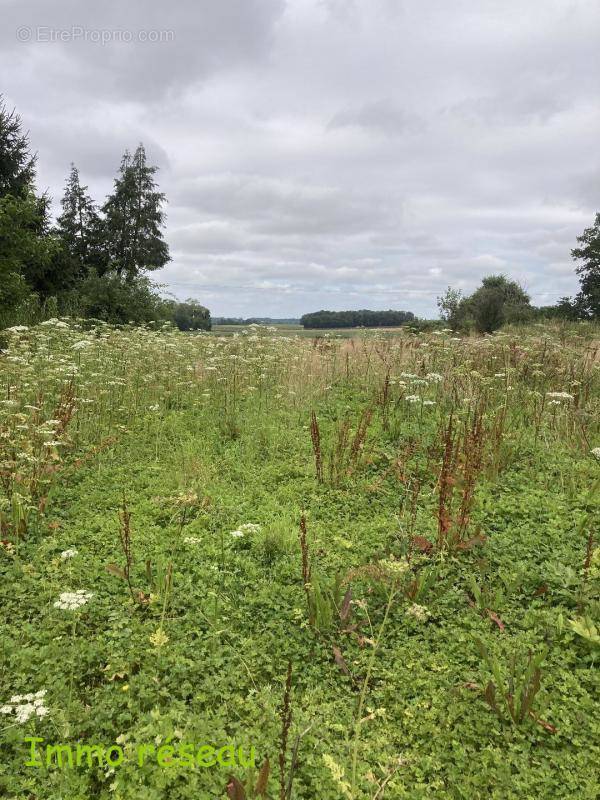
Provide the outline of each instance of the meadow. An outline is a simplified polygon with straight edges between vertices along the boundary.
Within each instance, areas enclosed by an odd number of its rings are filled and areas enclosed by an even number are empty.
[[[600,717],[597,712],[600,651],[600,330],[592,325],[535,325],[481,337],[459,337],[447,330],[430,333],[361,331],[353,336],[302,336],[255,326],[225,335],[128,328],[55,318],[33,328],[18,326],[0,334],[0,596],[0,795],[15,800],[191,800],[261,798],[288,800],[596,799],[599,795]],[[93,755],[70,765],[67,751],[31,758],[32,738],[39,756],[46,745],[113,747],[113,764]],[[149,746],[149,757],[138,759],[139,746]]]

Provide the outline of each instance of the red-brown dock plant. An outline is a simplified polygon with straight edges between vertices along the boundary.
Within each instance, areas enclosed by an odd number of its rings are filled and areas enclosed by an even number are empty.
[[[482,405],[478,403],[459,429],[456,423],[454,413],[450,413],[447,424],[442,428],[443,449],[442,460],[437,487],[438,500],[437,507],[437,550],[449,548],[466,549],[481,541],[479,533],[471,537],[471,519],[475,498],[475,489],[482,471],[485,436]]]
[[[321,446],[321,441],[320,430],[317,418],[315,412],[311,411],[311,419],[310,430],[314,456],[317,481],[321,484],[323,481],[323,464]]]

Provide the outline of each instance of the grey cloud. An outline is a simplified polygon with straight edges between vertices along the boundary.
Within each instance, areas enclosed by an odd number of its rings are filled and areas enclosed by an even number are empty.
[[[384,224],[389,212],[378,196],[356,191],[346,192],[337,187],[306,184],[261,176],[236,174],[211,176],[184,183],[174,199],[177,204],[190,206],[206,214],[253,221],[255,230],[260,233],[287,234],[303,233],[313,234],[362,231],[371,225]]]
[[[33,54],[56,88],[61,81],[68,89],[74,85],[80,90],[111,98],[126,97],[136,102],[155,102],[167,92],[179,94],[190,84],[205,80],[215,73],[243,67],[265,57],[273,32],[273,26],[284,9],[284,0],[218,0],[181,0],[168,4],[143,0],[106,0],[101,3],[83,5],[77,0],[62,0],[49,6],[44,0],[23,3],[18,0],[5,0],[5,21],[10,19],[14,24],[4,24],[0,38],[4,47],[26,60]],[[32,42],[19,42],[17,32],[27,28],[31,31]]]
[[[158,180],[168,199],[166,232],[174,260],[155,278],[176,294],[205,301],[215,314],[290,316],[319,307],[407,307],[423,316],[436,314],[435,299],[450,283],[470,292],[487,273],[500,270],[525,282],[535,302],[548,302],[578,290],[570,250],[599,207],[599,178],[597,80],[600,69],[600,8],[595,0],[480,0],[429,0],[219,0],[181,0],[168,6],[153,0],[86,5],[70,0],[20,2],[3,0],[0,63],[7,100],[20,110],[39,155],[39,185],[59,197],[71,159],[99,202],[109,189],[123,150],[143,140],[159,169]],[[165,44],[17,43],[14,30],[22,25],[64,28],[174,30],[175,41]]]
[[[359,108],[340,111],[333,116],[328,125],[330,129],[345,127],[356,127],[368,130],[379,131],[390,136],[419,133],[423,128],[423,121],[416,115],[396,106],[390,99],[374,101]]]

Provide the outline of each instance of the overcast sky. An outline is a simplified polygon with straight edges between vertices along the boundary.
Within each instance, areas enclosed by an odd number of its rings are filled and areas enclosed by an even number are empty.
[[[39,157],[38,184],[58,201],[72,160],[98,202],[109,192],[123,151],[143,140],[168,198],[166,235],[173,261],[154,276],[179,298],[195,297],[218,315],[287,317],[322,308],[399,308],[434,317],[437,297],[449,285],[471,291],[485,274],[502,272],[521,281],[537,304],[548,304],[578,289],[569,250],[600,208],[600,3],[596,0],[209,0],[108,0],[83,6],[80,0],[0,0],[0,93],[20,112]]]

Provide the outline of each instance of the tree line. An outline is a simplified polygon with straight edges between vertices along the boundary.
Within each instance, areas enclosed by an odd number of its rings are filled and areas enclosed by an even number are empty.
[[[284,325],[295,325],[299,324],[298,318],[282,318],[260,317],[251,317],[247,318],[237,317],[212,317],[212,321],[214,325],[231,326],[265,325],[271,325],[275,324]]]
[[[35,185],[36,161],[18,113],[8,110],[0,97],[0,327],[24,321],[32,322],[59,314],[100,319],[113,323],[171,321],[183,330],[210,329],[210,312],[193,299],[182,303],[160,297],[158,286],[148,279],[147,273],[164,267],[170,261],[169,248],[163,237],[165,196],[158,189],[155,177],[158,168],[149,164],[144,146],[140,144],[133,153],[124,152],[111,195],[98,207],[82,183],[76,166],[72,164],[61,202],[61,212],[53,225],[50,219],[50,197],[38,194]]]
[[[412,312],[391,310],[383,311],[373,311],[364,309],[355,311],[329,311],[323,310],[306,314],[300,318],[300,324],[306,329],[344,328],[357,327],[398,327],[415,321],[415,316]]]

